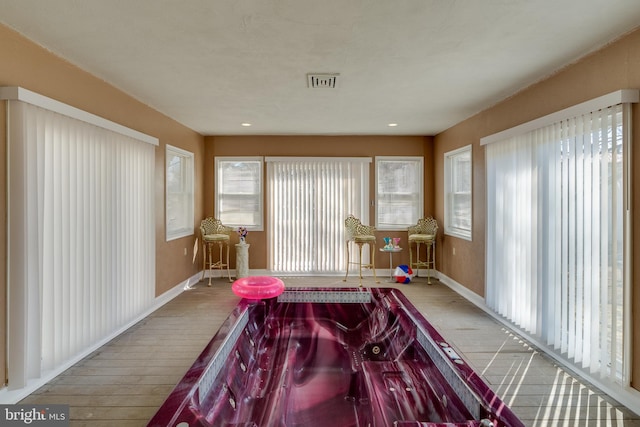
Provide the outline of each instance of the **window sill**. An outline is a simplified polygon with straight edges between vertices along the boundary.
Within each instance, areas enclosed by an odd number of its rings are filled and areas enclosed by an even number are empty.
[[[194,235],[194,233],[191,229],[191,231],[176,231],[166,235],[166,240],[167,242],[178,239],[183,237],[192,236]]]
[[[454,237],[469,241],[472,241],[472,235],[471,231],[449,230],[445,229],[444,234],[448,236]]]

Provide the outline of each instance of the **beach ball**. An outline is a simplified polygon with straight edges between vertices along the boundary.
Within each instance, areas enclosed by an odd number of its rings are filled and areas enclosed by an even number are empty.
[[[409,266],[405,265],[400,265],[394,270],[394,275],[396,282],[405,284],[409,283],[413,274],[412,270]]]

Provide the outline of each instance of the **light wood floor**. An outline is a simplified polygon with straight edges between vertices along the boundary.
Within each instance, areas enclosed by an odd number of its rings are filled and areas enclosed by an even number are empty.
[[[229,281],[217,279],[211,288],[202,282],[179,296],[44,386],[21,402],[35,404],[70,404],[71,426],[106,427],[144,426],[214,334],[239,300],[231,291]],[[398,287],[440,332],[463,356],[528,426],[543,427],[640,427],[640,418],[595,388],[573,377],[552,361],[485,313],[444,285],[437,282],[429,287],[424,278],[418,278],[406,285],[383,282],[376,285],[370,277],[363,281],[365,286]],[[286,286],[322,286],[331,287],[358,286],[357,277],[346,282],[337,277],[285,278]]]

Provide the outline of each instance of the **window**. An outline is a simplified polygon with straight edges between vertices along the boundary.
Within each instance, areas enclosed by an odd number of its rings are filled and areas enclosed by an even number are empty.
[[[369,225],[369,179],[371,158],[320,158],[266,157],[269,194],[269,219],[268,223],[269,241],[269,267],[273,272],[334,274],[345,271],[346,265],[345,229],[344,222],[348,214],[353,214],[365,224]],[[351,252],[351,259],[357,259],[358,255]],[[368,259],[365,250],[362,259]]]
[[[262,157],[217,157],[215,161],[215,174],[216,178],[215,193],[215,216],[228,226],[236,227],[243,226],[250,230],[263,231],[263,186]]]
[[[9,233],[7,240],[8,272],[7,319],[11,326],[7,339],[7,371],[13,388],[17,391],[61,372],[72,362],[121,331],[131,322],[148,311],[155,301],[155,203],[154,199],[155,153],[157,139],[21,88],[8,103],[7,137],[8,201],[7,217]]]
[[[173,146],[167,145],[166,148],[166,239],[167,241],[194,234],[194,154]]]
[[[445,175],[444,180],[445,196],[445,218],[444,225],[446,234],[468,240],[472,240],[472,145],[467,146],[444,154]]]
[[[497,134],[498,139],[486,138],[487,187],[486,305],[547,346],[547,350],[589,377],[625,388],[629,385],[628,346],[625,334],[629,305],[629,261],[627,196],[630,192],[628,170],[625,165],[628,161],[630,104],[600,104],[613,101],[605,96],[535,122]]]
[[[423,197],[423,157],[396,157],[376,157],[376,228],[382,230],[395,230],[404,229],[417,223],[418,219],[422,217],[424,208]]]

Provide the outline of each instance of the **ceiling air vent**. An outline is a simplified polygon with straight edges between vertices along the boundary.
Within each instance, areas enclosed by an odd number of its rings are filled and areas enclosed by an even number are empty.
[[[308,74],[307,73],[308,85],[309,88],[336,88],[339,75],[339,73],[312,73]]]

